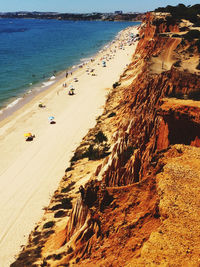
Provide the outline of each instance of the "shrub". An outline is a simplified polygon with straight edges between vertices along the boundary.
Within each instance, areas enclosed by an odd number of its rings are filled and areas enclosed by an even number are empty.
[[[93,147],[95,146],[94,145],[90,145],[85,154],[85,157],[88,157],[89,160],[95,160],[100,158],[100,153],[98,149]]]
[[[114,90],[117,86],[120,86],[120,83],[116,82],[113,84],[113,86]]]
[[[186,45],[186,41],[183,39],[182,38],[180,45],[185,46]]]
[[[200,5],[198,4],[191,6],[186,7],[184,4],[180,4],[176,6],[173,6],[169,5],[164,8],[164,7],[157,8],[155,11],[158,12],[166,12],[171,14],[171,18],[172,17],[176,20],[178,20],[185,19],[190,21],[196,25],[199,25],[200,21],[198,15],[200,12]]]
[[[99,131],[95,136],[95,141],[94,139],[95,143],[104,143],[102,142],[107,141],[107,138],[102,131]]]
[[[193,44],[189,46],[186,51],[190,53],[194,53],[194,48],[195,48]],[[190,57],[191,57],[191,56],[190,55]]]
[[[68,172],[74,169],[73,167],[70,167],[66,168],[65,172]]]
[[[200,37],[199,40],[198,39],[195,44],[197,47],[200,54]]]
[[[182,38],[182,36],[177,34],[173,34],[172,37],[177,38]]]
[[[56,204],[58,205],[54,205],[51,209],[53,211],[58,210],[62,208],[62,205],[60,204]]]
[[[200,61],[199,63],[196,67],[197,70],[200,70]]]
[[[70,246],[67,251],[67,254],[71,254],[73,252],[73,248]]]
[[[54,214],[54,218],[58,218],[66,216],[67,213],[65,211],[61,210],[60,210]]]
[[[181,27],[180,30],[180,32],[188,31],[190,29],[187,27]]]
[[[51,221],[48,222],[43,225],[43,229],[45,229],[50,228],[54,226],[55,222]]]
[[[175,25],[176,23],[176,18],[175,18],[172,16],[167,16],[166,19],[166,24],[169,28],[170,25]]]
[[[109,145],[106,143],[103,142],[107,142],[107,138],[102,131],[99,131],[95,136],[95,138],[87,148],[84,147],[84,149],[77,151],[75,153],[71,160],[70,160],[72,164],[76,161],[80,159],[87,158],[90,160],[94,160],[102,158],[108,155],[107,151],[109,150]]]
[[[71,182],[69,185],[61,190],[61,193],[66,193],[72,190],[75,183],[76,182]]]
[[[89,160],[95,160],[100,159],[108,155],[109,154],[108,151],[110,147],[109,147],[106,142],[106,144],[102,145],[99,144],[99,146],[95,147],[95,145],[90,145],[85,154],[84,153],[84,157],[88,157]]]
[[[181,61],[179,60],[177,61],[173,64],[175,67],[180,67]]]
[[[188,96],[188,98],[194,100],[199,101],[200,99],[200,92],[198,91],[194,91],[196,92],[190,92]]]
[[[72,207],[72,202],[71,204],[72,198],[71,197],[69,198],[65,198],[61,200],[63,210],[64,209],[71,209]]]
[[[60,260],[62,258],[62,254],[53,254],[52,257],[54,260]]]
[[[72,204],[71,202],[72,198],[65,198],[61,200],[61,204],[54,205],[51,209],[51,210],[55,210],[54,211],[56,210],[65,209],[70,209],[72,208]]]
[[[157,19],[153,20],[153,25],[158,26],[163,23],[164,23],[164,19],[160,18],[162,19]]]
[[[108,116],[108,118],[110,118],[116,116],[116,113],[115,112],[111,112]]]
[[[198,39],[196,38],[200,39],[200,31],[196,30],[192,30],[190,31],[184,35],[182,36],[187,40],[189,40]]]

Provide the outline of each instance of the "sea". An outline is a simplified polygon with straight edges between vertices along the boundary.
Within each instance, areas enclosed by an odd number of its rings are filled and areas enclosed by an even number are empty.
[[[54,20],[32,19],[0,19],[0,114],[2,119],[23,102],[24,99],[28,99],[34,96],[38,92],[47,88],[56,81],[56,77],[62,77],[66,71],[70,69],[89,59],[111,42],[117,35],[120,31],[130,26],[138,25],[138,22],[122,22],[100,21],[70,21]]]

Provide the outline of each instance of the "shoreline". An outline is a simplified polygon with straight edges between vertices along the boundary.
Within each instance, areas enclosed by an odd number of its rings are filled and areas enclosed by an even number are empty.
[[[0,163],[1,161],[0,182],[2,220],[0,224],[0,245],[3,255],[1,261],[3,267],[14,260],[13,256],[19,252],[20,246],[26,242],[29,234],[41,217],[43,213],[42,207],[48,205],[51,196],[56,189],[72,156],[74,151],[90,128],[94,126],[96,122],[96,117],[101,114],[105,102],[106,96],[112,86],[119,78],[128,64],[130,64],[137,42],[131,45],[120,44],[127,38],[129,30],[138,33],[137,26],[133,26],[121,31],[121,37],[104,50],[99,51],[94,59],[94,61],[80,69],[75,70],[72,76],[60,80],[49,88],[39,94],[10,116],[4,120],[0,122],[1,148]],[[28,131],[36,135],[36,137],[33,141],[28,143],[24,141],[23,134]],[[72,84],[75,88],[75,95],[70,97],[67,93]],[[55,116],[56,125],[51,125],[48,122],[48,116]],[[37,106],[40,100],[47,106],[42,110]],[[87,72],[87,67],[90,69],[95,69],[95,76],[92,76],[92,72]],[[106,65],[105,69],[101,64],[102,58],[106,60]],[[68,90],[62,86],[64,81],[68,84]],[[75,76],[78,78],[78,82],[72,81]],[[116,52],[110,53],[111,49]]]
[[[0,123],[9,117],[24,106],[41,93],[48,90],[54,85],[62,81],[65,77],[66,72],[70,73],[74,73],[78,70],[80,65],[84,66],[88,64],[90,60],[90,59],[98,57],[99,53],[100,53],[111,46],[113,41],[117,41],[118,38],[123,29],[116,34],[114,39],[111,40],[107,43],[102,46],[98,51],[93,54],[89,55],[89,57],[87,58],[80,58],[78,62],[73,65],[57,71],[54,73],[52,73],[52,76],[38,82],[32,86],[26,88],[26,89],[23,93],[19,93],[19,95],[15,97],[12,97],[6,101],[4,105],[0,110]],[[54,75],[55,79],[51,81],[51,79]],[[125,30],[133,26],[130,26],[124,29]],[[134,25],[133,27],[138,27],[138,25]]]

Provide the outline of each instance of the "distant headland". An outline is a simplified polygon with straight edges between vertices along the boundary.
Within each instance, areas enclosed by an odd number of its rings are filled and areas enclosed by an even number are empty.
[[[46,12],[39,12],[33,11],[35,12],[22,11],[18,11],[20,12],[1,12],[0,14],[0,18],[26,18],[43,19],[47,19],[68,20],[89,20],[94,21],[92,20],[113,21],[141,21],[143,17],[143,16],[145,14],[136,12],[124,13],[121,11],[116,11],[113,13],[99,13],[95,12],[91,13],[66,13]]]

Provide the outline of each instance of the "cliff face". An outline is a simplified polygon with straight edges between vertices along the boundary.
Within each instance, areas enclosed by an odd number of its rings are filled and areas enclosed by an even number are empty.
[[[41,266],[66,266],[70,263],[74,263],[78,266],[137,266],[169,264],[197,266],[200,249],[199,242],[199,190],[198,181],[200,177],[200,112],[199,95],[200,85],[199,72],[197,68],[186,62],[195,61],[199,54],[194,42],[184,42],[178,37],[174,38],[172,33],[180,33],[178,24],[167,25],[164,16],[162,23],[158,23],[158,15],[148,13],[140,29],[140,40],[132,62],[121,77],[118,86],[114,89],[108,98],[104,112],[98,122],[94,133],[90,132],[76,152],[84,151],[84,146],[99,129],[107,134],[111,152],[98,162],[96,167],[91,176],[91,182],[87,183],[85,187],[80,189],[80,195],[72,210],[69,220],[63,223],[61,228],[55,229],[54,234],[50,236],[41,250],[41,254],[35,263]],[[50,252],[48,248],[57,243]]]

